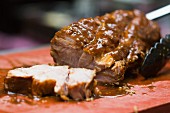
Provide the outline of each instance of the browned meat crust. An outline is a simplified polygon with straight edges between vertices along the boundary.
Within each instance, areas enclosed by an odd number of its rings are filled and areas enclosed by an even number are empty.
[[[68,65],[72,67],[82,67],[91,69],[95,69],[97,72],[96,80],[106,83],[116,83],[124,78],[124,74],[126,73],[126,70],[136,70],[141,64],[144,58],[147,51],[154,43],[160,39],[160,31],[158,25],[154,22],[149,20],[145,17],[144,13],[138,10],[129,11],[127,10],[117,10],[117,11],[107,14],[103,16],[98,16],[94,18],[90,18],[82,19],[66,27],[55,33],[55,35],[51,41],[51,55],[56,63],[56,64],[61,65]]]

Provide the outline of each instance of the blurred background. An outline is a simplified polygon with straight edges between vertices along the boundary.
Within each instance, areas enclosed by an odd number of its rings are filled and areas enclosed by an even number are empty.
[[[111,12],[117,9],[139,9],[147,13],[151,11],[164,6],[170,4],[170,0],[113,0],[1,0],[0,7],[0,51],[18,49],[32,48],[50,44],[50,41],[56,31],[58,31],[60,28],[80,19],[81,18],[90,17],[94,17],[98,15],[102,15],[108,12]],[[161,27],[161,35],[165,37],[165,34],[170,33],[170,15],[168,15],[163,17],[156,20]]]

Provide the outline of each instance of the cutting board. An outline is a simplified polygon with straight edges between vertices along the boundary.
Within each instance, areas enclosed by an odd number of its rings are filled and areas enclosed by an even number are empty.
[[[45,98],[41,100],[36,99],[32,100],[32,99],[27,97],[23,102],[22,99],[26,97],[22,95],[15,95],[13,96],[5,94],[3,88],[3,81],[6,74],[8,70],[18,67],[26,67],[38,64],[46,64],[53,63],[53,60],[50,55],[50,47],[43,48],[17,53],[10,54],[0,55],[0,107],[0,113],[27,113],[94,113],[92,112],[99,113],[110,113],[108,112],[117,113],[127,113],[131,112],[152,113],[170,113],[170,62],[168,62],[166,66],[162,69],[158,76],[146,80],[141,76],[136,77],[132,79],[127,80],[127,83],[132,86],[131,88],[132,94],[123,95],[117,96],[109,96],[102,98],[95,99],[91,101],[71,102],[56,101],[54,97],[47,101]]]

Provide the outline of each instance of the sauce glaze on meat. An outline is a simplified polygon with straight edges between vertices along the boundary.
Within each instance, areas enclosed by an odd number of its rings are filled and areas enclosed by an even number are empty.
[[[96,69],[98,73],[97,72],[96,80],[107,83],[115,83],[123,79],[124,75],[127,70],[136,70],[141,64],[144,58],[147,51],[154,43],[160,39],[160,30],[156,22],[151,21],[146,18],[144,13],[138,10],[129,11],[127,10],[118,10],[108,14],[106,14],[103,16],[98,16],[94,18],[90,18],[82,19],[77,22],[73,23],[57,32],[56,32],[54,37],[51,41],[51,54],[55,62],[60,65],[69,65],[72,67],[81,67],[93,69]]]

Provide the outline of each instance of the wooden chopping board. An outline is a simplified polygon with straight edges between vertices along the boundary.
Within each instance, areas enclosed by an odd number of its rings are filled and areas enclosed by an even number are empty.
[[[127,113],[131,112],[152,113],[170,113],[170,62],[164,67],[159,76],[146,80],[142,77],[133,78],[128,80],[128,84],[134,86],[130,89],[135,93],[130,95],[126,95],[101,98],[88,102],[87,101],[77,102],[59,102],[52,98],[47,101],[45,98],[41,100],[33,100],[27,97],[23,102],[22,99],[26,96],[19,95],[11,96],[4,94],[3,85],[3,81],[6,74],[8,70],[18,67],[35,65],[36,64],[43,64],[54,63],[50,55],[50,50],[49,46],[44,48],[18,53],[2,55],[0,57],[0,113],[39,113],[91,113],[95,112],[96,113],[110,113],[108,112],[117,113]]]

